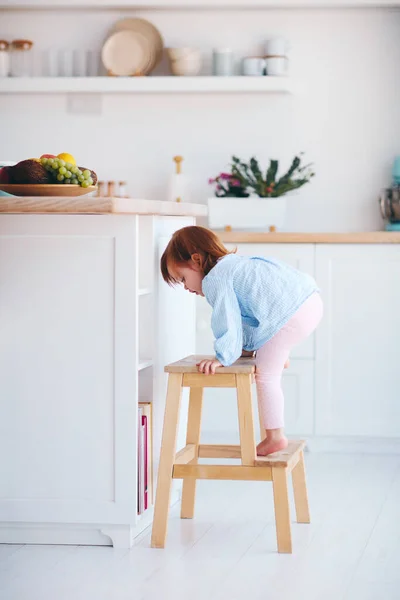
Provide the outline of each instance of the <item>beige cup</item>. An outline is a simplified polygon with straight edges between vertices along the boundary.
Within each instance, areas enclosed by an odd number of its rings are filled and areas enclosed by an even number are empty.
[[[169,58],[170,66],[172,74],[178,76],[195,76],[200,72],[202,64],[202,59],[200,51],[196,48],[185,47],[181,48],[171,48],[167,49],[167,54]]]

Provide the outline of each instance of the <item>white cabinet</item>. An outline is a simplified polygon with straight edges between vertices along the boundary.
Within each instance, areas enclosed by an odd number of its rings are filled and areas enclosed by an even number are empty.
[[[400,378],[399,359],[400,323],[400,245],[316,245],[316,278],[321,287],[325,306],[325,316],[317,331],[316,338],[316,435],[370,436],[377,437],[400,437]]]
[[[282,384],[285,396],[285,414],[286,432],[290,435],[312,435],[314,426],[314,335],[292,351],[290,368],[284,373]],[[231,390],[207,389],[205,393],[205,403],[203,417],[203,432],[212,439],[220,437],[223,441],[231,439],[232,433],[238,431],[237,410],[234,394]],[[239,254],[250,256],[262,256],[280,259],[313,276],[315,247],[313,244],[238,244],[237,249]],[[197,298],[197,330],[196,349],[198,354],[213,354],[213,336],[210,324],[211,316],[211,308],[203,298]],[[234,249],[236,245],[227,245],[228,249]],[[255,385],[253,386],[253,395],[256,399]]]
[[[195,305],[193,297],[179,290],[173,292],[161,279],[159,264],[160,253],[175,229],[195,223],[193,218],[126,215],[0,215],[0,472],[0,542],[35,543],[109,544],[111,539],[116,545],[128,547],[136,533],[151,522],[151,509],[137,517],[137,401],[153,402],[154,475],[156,475],[165,400],[165,364],[195,351]]]

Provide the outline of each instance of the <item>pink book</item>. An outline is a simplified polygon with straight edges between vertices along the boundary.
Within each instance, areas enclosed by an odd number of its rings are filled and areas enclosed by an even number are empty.
[[[142,417],[142,421],[144,436],[144,442],[143,447],[144,445],[144,510],[147,510],[148,506],[148,470],[149,472],[148,465],[148,423],[147,416],[143,415]]]

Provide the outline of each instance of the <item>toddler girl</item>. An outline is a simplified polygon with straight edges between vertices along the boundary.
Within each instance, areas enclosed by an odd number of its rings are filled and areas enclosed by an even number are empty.
[[[231,365],[242,355],[256,354],[256,384],[259,405],[267,437],[257,446],[257,454],[264,456],[286,448],[288,441],[284,434],[284,400],[281,385],[281,377],[293,347],[308,337],[316,328],[322,316],[322,301],[316,284],[313,278],[278,260],[260,257],[244,257],[228,251],[215,234],[203,227],[189,226],[175,232],[161,259],[161,269],[164,280],[171,285],[181,283],[189,292],[204,296],[213,309],[211,324],[215,339],[214,347],[216,356],[215,360],[204,360],[198,365],[199,371],[207,375],[214,374],[218,367]]]

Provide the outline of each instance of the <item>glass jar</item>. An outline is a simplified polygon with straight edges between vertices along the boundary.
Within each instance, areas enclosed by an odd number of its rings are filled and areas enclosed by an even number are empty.
[[[10,61],[9,46],[10,46],[8,42],[4,40],[0,40],[0,77],[7,77],[10,72]]]
[[[120,181],[119,183],[119,187],[118,196],[124,198],[128,197],[127,194],[127,182],[125,181]]]
[[[11,76],[16,77],[28,77],[32,75],[33,66],[32,51],[33,42],[29,40],[14,40],[11,44]]]

